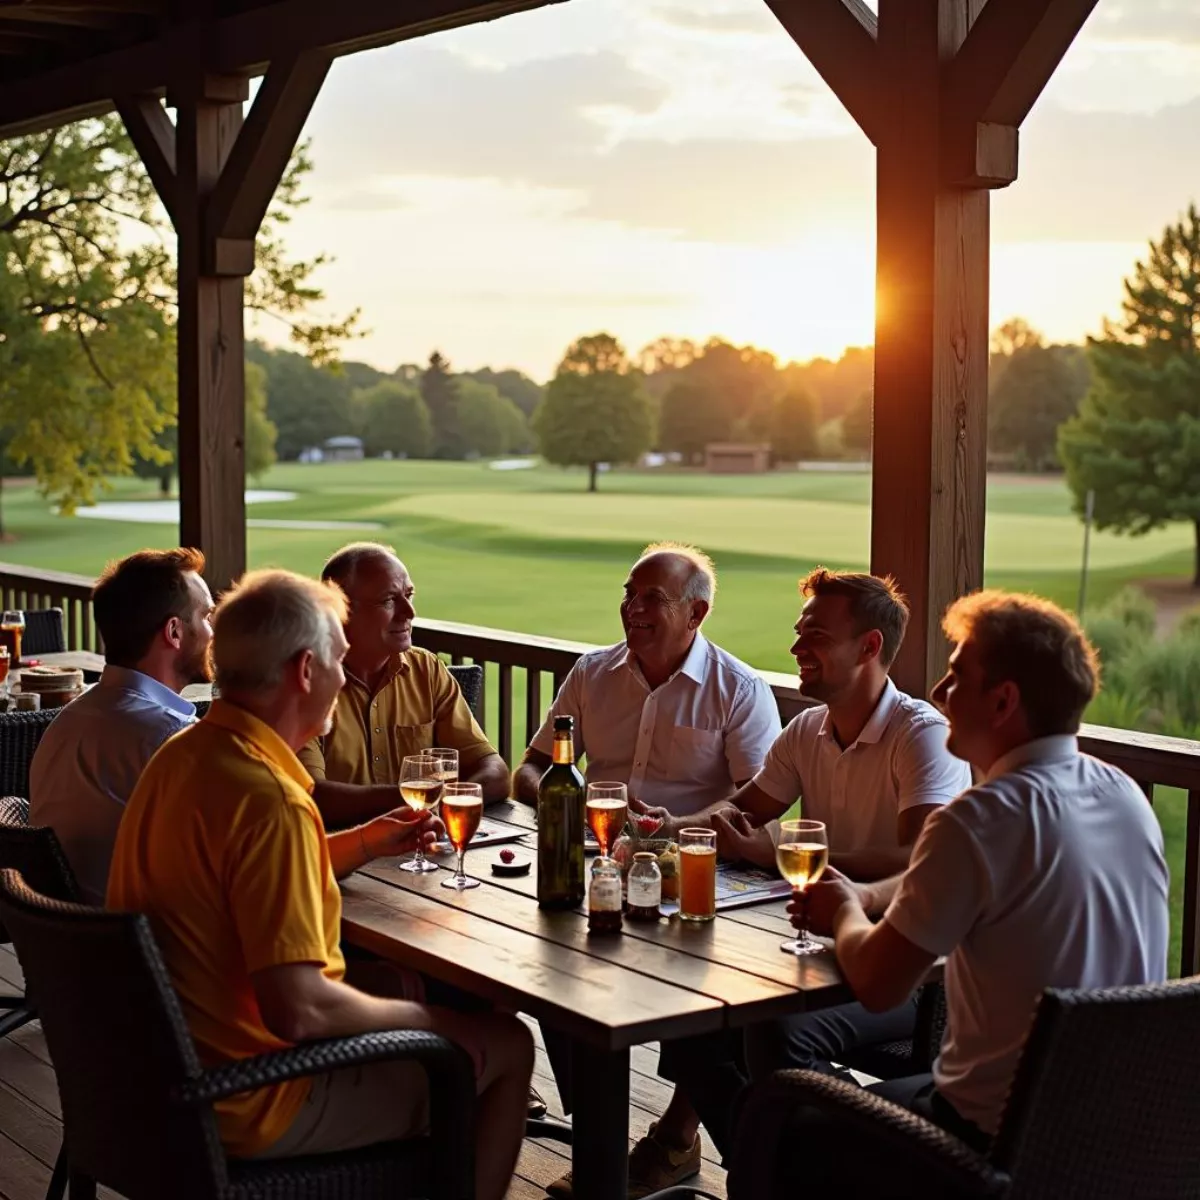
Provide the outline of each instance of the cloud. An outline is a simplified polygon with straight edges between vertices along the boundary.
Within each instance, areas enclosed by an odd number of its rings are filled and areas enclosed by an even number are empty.
[[[779,32],[779,24],[768,8],[760,0],[757,5],[743,3],[734,9],[707,9],[693,5],[687,7],[665,4],[651,5],[650,15],[661,23],[681,29],[700,31],[706,33],[730,34],[769,35]]]
[[[1194,0],[1108,0],[1097,7],[1085,28],[1090,35],[1099,38],[1118,40],[1200,41],[1200,13]]]

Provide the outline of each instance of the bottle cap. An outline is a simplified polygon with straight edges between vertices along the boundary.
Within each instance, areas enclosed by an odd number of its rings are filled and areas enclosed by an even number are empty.
[[[656,861],[658,856],[655,853],[646,851],[639,852],[636,852],[633,857],[635,861]]]
[[[555,717],[554,722],[554,728],[555,732],[561,732],[565,731],[569,732],[573,731],[573,716],[568,715]]]

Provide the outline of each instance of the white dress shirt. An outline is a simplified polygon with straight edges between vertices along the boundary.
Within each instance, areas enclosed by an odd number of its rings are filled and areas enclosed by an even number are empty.
[[[98,683],[67,706],[52,721],[41,738],[30,767],[30,823],[36,826],[48,826],[55,831],[86,902],[103,907],[113,846],[122,812],[146,764],[166,739],[195,721],[195,706],[158,681],[138,671],[107,664]]]
[[[781,727],[778,709],[769,687],[754,670],[698,633],[680,669],[659,688],[651,690],[625,642],[583,655],[568,674],[544,723],[530,745],[548,756],[553,748],[553,721],[556,716],[573,715],[577,757],[586,756],[586,777],[589,781],[612,780],[627,782],[630,794],[649,805],[664,807],[674,815],[686,815],[733,795],[737,785],[754,776]]]
[[[855,742],[844,750],[837,741],[826,705],[809,708],[792,720],[772,748],[754,782],[758,789],[786,806],[801,796],[803,818],[825,822],[829,846],[837,853],[849,853],[872,846],[897,846],[898,816],[903,810],[921,805],[946,804],[971,784],[970,767],[950,753],[946,746],[948,726],[945,718],[927,702],[903,694],[889,678],[874,711]]]
[[[1050,987],[1091,989],[1164,980],[1168,940],[1168,873],[1160,828],[1144,795],[1131,779],[1113,766],[1079,753],[1074,736],[1039,738],[997,761],[986,780],[929,817],[915,847],[912,864],[884,918],[901,934],[931,955],[949,955],[945,970],[949,1027],[933,1072],[936,1086],[957,1111],[989,1134],[996,1133],[1014,1072],[1041,992]]]

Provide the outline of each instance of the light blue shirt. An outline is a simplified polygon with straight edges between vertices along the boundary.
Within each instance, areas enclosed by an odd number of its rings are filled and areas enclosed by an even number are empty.
[[[60,841],[86,902],[103,906],[110,862],[121,814],[146,764],[166,739],[196,721],[195,706],[162,683],[137,670],[107,664],[98,683],[64,708],[46,729],[33,758],[30,775],[30,823],[52,828]]]

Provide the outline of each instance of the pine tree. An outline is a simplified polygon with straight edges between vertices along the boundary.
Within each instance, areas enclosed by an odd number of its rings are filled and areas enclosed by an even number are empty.
[[[458,385],[451,371],[449,361],[436,349],[431,355],[428,366],[421,377],[420,392],[429,412],[433,433],[433,457],[443,459],[463,459],[467,449],[461,435],[458,407]]]

